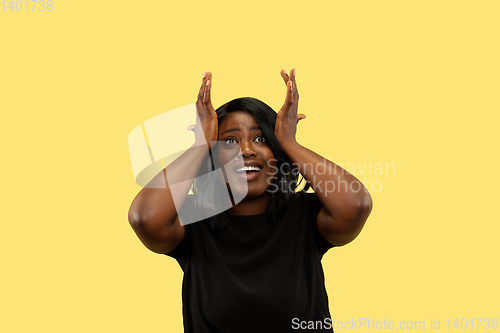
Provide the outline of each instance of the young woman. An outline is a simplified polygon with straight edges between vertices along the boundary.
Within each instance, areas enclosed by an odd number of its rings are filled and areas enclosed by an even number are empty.
[[[295,138],[297,123],[306,116],[298,113],[298,93],[294,69],[289,74],[282,70],[281,74],[287,86],[286,99],[278,114],[263,102],[252,98],[238,98],[214,110],[211,101],[212,73],[205,73],[196,104],[198,116],[195,131],[195,144],[151,181],[135,198],[129,212],[129,220],[137,235],[147,248],[157,253],[167,254],[178,261],[184,272],[182,296],[185,332],[263,332],[332,331],[321,258],[330,247],[348,244],[359,234],[371,210],[372,204],[368,191],[356,178],[338,166],[299,144]],[[299,171],[315,192],[296,191]],[[229,209],[211,216],[206,214],[214,205],[220,207],[226,205]],[[200,177],[219,168],[224,171],[213,177]],[[185,216],[190,224],[183,223],[179,216]],[[221,196],[226,191],[230,196]],[[190,188],[194,194],[188,195]],[[178,213],[176,206],[182,208]]]

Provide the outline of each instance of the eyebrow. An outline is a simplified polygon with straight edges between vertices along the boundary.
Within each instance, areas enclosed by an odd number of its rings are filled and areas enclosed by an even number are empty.
[[[221,136],[226,133],[229,132],[238,131],[238,132],[242,131],[238,128],[233,128],[229,129],[225,131],[221,134],[220,134]],[[261,130],[259,126],[254,126],[250,128],[251,131],[256,130]]]

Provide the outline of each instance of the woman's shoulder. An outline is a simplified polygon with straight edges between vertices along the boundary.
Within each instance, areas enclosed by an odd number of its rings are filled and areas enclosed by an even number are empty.
[[[298,205],[300,206],[321,205],[323,205],[322,204],[318,197],[316,193],[312,192],[310,192],[301,191],[295,193],[291,201],[290,206]]]
[[[295,193],[293,197],[288,206],[286,214],[291,218],[296,219],[307,220],[309,223],[314,221],[315,222],[320,211],[323,207],[323,205],[315,192],[309,192],[302,191]]]
[[[300,220],[307,224],[310,231],[311,231],[317,245],[317,248],[321,256],[334,246],[324,239],[320,234],[317,228],[317,220],[319,213],[323,207],[323,205],[316,193],[312,192],[297,192],[294,198],[295,201],[292,205],[293,209],[297,210],[290,212],[294,216],[301,216]]]
[[[181,208],[177,207],[178,215],[181,220],[183,225],[186,226],[193,224],[196,222],[203,220],[203,214],[200,214],[200,210],[196,203],[197,195],[193,194],[188,194],[185,199]]]

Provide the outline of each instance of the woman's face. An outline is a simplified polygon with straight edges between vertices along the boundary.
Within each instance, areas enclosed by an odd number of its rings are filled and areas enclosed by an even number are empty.
[[[228,180],[231,185],[231,192],[241,193],[245,191],[245,182],[248,189],[247,198],[255,198],[264,194],[272,182],[277,170],[274,155],[268,146],[256,121],[247,111],[235,111],[228,114],[221,122],[218,129],[219,133],[219,148],[218,161],[219,165],[226,165],[225,169]]]

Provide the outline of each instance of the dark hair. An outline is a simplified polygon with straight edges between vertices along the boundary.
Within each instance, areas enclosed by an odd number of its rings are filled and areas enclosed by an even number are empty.
[[[273,109],[263,102],[257,99],[248,97],[235,99],[219,107],[216,111],[219,125],[224,118],[230,113],[236,111],[245,111],[254,117],[262,132],[262,134],[277,161],[277,173],[273,180],[273,184],[280,190],[272,192],[270,202],[267,211],[267,220],[271,222],[275,221],[279,214],[290,202],[295,193],[295,191],[301,182],[298,182],[299,176],[298,170],[293,170],[292,165],[279,143],[274,133],[274,129],[276,121],[277,115]],[[204,161],[193,184],[192,191],[196,195],[195,208],[209,213],[213,208],[212,201],[221,198],[215,193],[222,193],[220,187],[226,185],[221,183],[218,177],[198,177],[208,173],[217,167],[218,144],[212,150],[213,161],[210,155]],[[214,212],[213,216],[208,219],[212,229],[225,227],[230,222],[225,212],[220,213]],[[310,186],[307,182],[303,190],[307,190]]]

